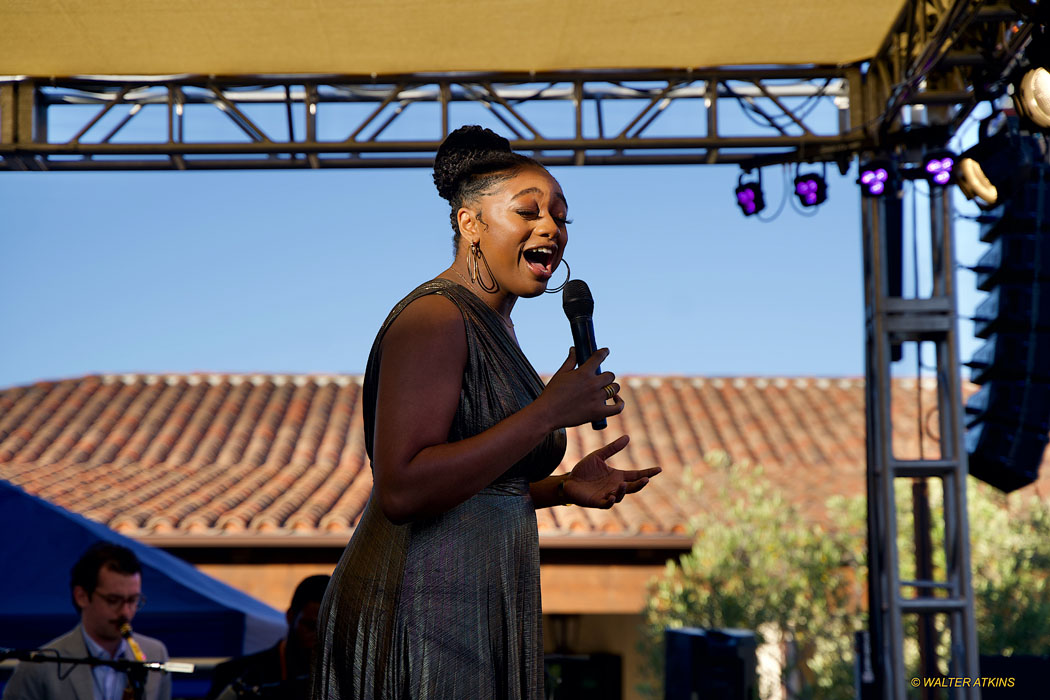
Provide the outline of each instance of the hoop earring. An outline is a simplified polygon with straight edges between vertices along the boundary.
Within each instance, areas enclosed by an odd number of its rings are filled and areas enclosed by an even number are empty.
[[[482,251],[479,244],[475,243],[471,243],[472,264],[471,269],[471,276],[472,282],[476,282],[481,289],[489,293],[494,293],[499,292],[500,288]],[[480,259],[489,275],[491,281],[488,285],[483,281],[478,264],[478,259]]]
[[[567,274],[566,278],[561,285],[553,289],[545,289],[543,293],[556,293],[560,291],[564,288],[571,277],[571,269],[566,260],[562,259],[561,262],[566,268]]]

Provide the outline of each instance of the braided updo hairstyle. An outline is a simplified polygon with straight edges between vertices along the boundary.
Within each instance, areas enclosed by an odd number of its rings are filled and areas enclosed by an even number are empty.
[[[461,235],[458,224],[457,213],[464,203],[472,201],[498,183],[513,177],[525,166],[543,167],[539,162],[529,157],[513,152],[507,139],[486,128],[476,125],[467,125],[459,128],[447,136],[439,148],[435,158],[433,180],[440,196],[448,201],[451,206],[450,220],[454,235],[454,251],[458,250]]]

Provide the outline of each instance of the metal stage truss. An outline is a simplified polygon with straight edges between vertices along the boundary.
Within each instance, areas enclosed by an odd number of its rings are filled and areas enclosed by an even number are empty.
[[[896,197],[862,198],[865,291],[869,605],[873,697],[891,700],[918,697],[928,700],[943,697],[938,690],[908,691],[916,679],[946,677],[976,679],[980,676],[970,557],[966,486],[968,469],[963,429],[951,192],[931,186],[928,228],[932,286],[929,296],[905,298],[900,287],[891,281],[900,271],[899,245],[903,226],[901,201]],[[979,2],[908,2],[865,75],[862,114],[879,114],[868,129],[871,139],[860,159],[880,156],[917,169],[926,150],[945,146],[979,102],[1002,96],[1034,29],[1010,7]],[[893,348],[905,343],[933,345],[935,353],[935,390],[938,425],[935,454],[904,460],[894,451],[891,401]],[[898,479],[911,481],[913,567],[900,560]],[[944,507],[931,514],[927,482],[938,479]],[[978,700],[982,691],[976,687],[954,688],[950,697]],[[935,570],[932,553],[936,546],[943,554],[944,568]],[[917,661],[906,658],[908,641],[919,651]],[[904,579],[901,571],[914,571],[914,578]],[[943,533],[939,541],[932,541],[936,530]]]
[[[61,79],[0,78],[0,170],[249,169],[391,167],[425,167],[452,123],[450,112],[474,104],[511,134],[513,146],[551,165],[735,163],[747,168],[783,162],[848,161],[859,152],[880,148],[893,138],[889,130],[904,107],[916,105],[955,105],[954,131],[982,96],[992,68],[1000,65],[1028,39],[1029,24],[1002,40],[1003,27],[1018,25],[1011,9],[960,1],[946,9],[934,2],[908,4],[874,61],[858,66],[596,71],[537,74],[482,73],[387,76],[85,76]],[[688,133],[663,134],[660,119],[683,102],[693,103]],[[745,134],[727,134],[725,114],[732,110],[757,124]],[[940,77],[938,90],[925,82],[934,73]],[[227,137],[216,140],[212,132],[224,126]],[[545,109],[548,117],[539,120],[532,113]],[[981,77],[979,90],[972,85],[975,72]]]
[[[20,80],[0,84],[0,168],[38,170],[428,167],[442,138],[455,124],[450,116],[465,105],[474,105],[511,136],[513,146],[550,165],[756,163],[849,159],[861,144],[848,127],[848,74],[858,75],[857,68],[780,68],[763,70],[594,72],[539,75],[479,74],[448,76],[420,75],[358,79],[347,77],[202,79],[186,76],[161,79],[91,78],[47,82]],[[693,106],[692,134],[658,135],[661,118],[683,101]],[[747,113],[758,125],[747,135],[728,135],[718,116],[728,102]],[[194,134],[194,124],[205,122],[235,128],[235,140],[205,140]],[[72,133],[55,138],[54,122],[77,122]],[[431,140],[419,138],[420,132],[430,132]],[[127,135],[139,124],[133,142]]]
[[[543,74],[469,73],[390,76],[101,76],[58,79],[0,78],[0,170],[69,170],[375,168],[430,166],[436,148],[464,106],[480,110],[512,136],[513,147],[551,165],[736,164],[745,169],[792,162],[836,162],[844,168],[853,158],[891,157],[904,167],[916,165],[924,150],[945,145],[980,102],[1001,96],[1032,34],[1033,24],[1015,12],[1022,2],[908,0],[876,55],[865,64],[846,66],[584,71]],[[891,238],[901,227],[899,201],[862,200],[865,281],[870,607],[872,697],[903,700],[909,672],[979,677],[966,511],[966,454],[963,448],[950,198],[942,192],[931,197],[930,232],[934,283],[930,297],[906,298],[888,282]],[[936,349],[936,391],[940,420],[938,456],[908,462],[894,457],[889,399],[892,349],[901,342],[932,342]],[[900,476],[913,480],[915,514],[928,513],[925,480],[940,479],[943,487],[947,571],[935,575],[918,563],[918,580],[901,581],[894,483]],[[905,667],[906,616],[917,616],[923,656],[919,670]],[[691,133],[665,134],[661,118],[682,105],[695,112]],[[196,135],[197,123],[224,124],[236,137],[212,142]],[[931,616],[942,615],[949,656],[937,660]],[[724,116],[734,110],[756,123],[744,133],[728,134]],[[977,688],[958,688],[953,697],[979,698]],[[916,529],[916,550],[929,537]]]

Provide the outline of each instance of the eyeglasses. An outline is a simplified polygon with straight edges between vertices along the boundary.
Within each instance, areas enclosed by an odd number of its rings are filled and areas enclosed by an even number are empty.
[[[134,595],[125,597],[117,594],[104,594],[96,592],[95,594],[100,598],[113,610],[120,610],[126,605],[131,605],[135,610],[139,610],[143,608],[146,602],[146,595]]]

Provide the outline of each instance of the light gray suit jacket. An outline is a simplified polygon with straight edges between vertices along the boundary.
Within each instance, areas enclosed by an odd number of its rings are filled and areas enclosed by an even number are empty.
[[[2,700],[93,700],[94,684],[91,667],[87,665],[61,665],[61,678],[59,674],[59,665],[55,663],[19,662],[4,690]],[[81,658],[90,656],[79,625],[71,631],[40,648],[53,649],[61,656],[71,658]],[[147,678],[145,700],[171,700],[171,675],[150,671]],[[140,646],[148,661],[166,661],[169,657],[162,641],[136,633],[132,636]],[[127,658],[133,658],[129,650]]]

